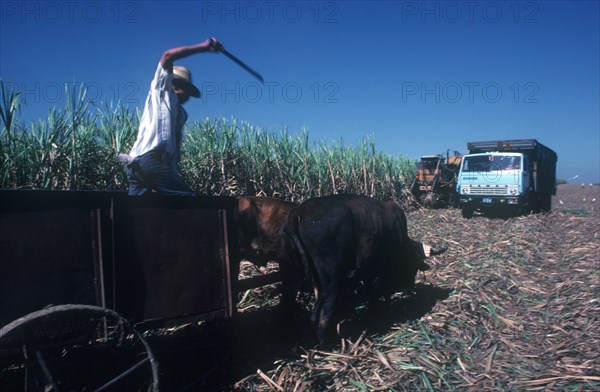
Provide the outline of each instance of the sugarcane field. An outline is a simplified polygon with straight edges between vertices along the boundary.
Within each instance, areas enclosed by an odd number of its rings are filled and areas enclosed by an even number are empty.
[[[427,257],[427,267],[415,273],[415,286],[398,292],[372,310],[360,284],[349,291],[345,310],[331,327],[326,345],[316,337],[310,315],[315,307],[315,295],[307,284],[294,297],[297,308],[293,314],[281,310],[282,282],[275,279],[261,284],[218,288],[232,293],[231,304],[196,319],[173,317],[190,313],[189,309],[167,311],[159,305],[148,315],[152,297],[141,301],[131,280],[138,276],[118,271],[113,290],[133,295],[130,304],[116,305],[132,322],[169,316],[160,326],[132,325],[140,352],[149,356],[153,382],[141,382],[153,390],[200,390],[278,391],[471,390],[600,390],[599,267],[600,254],[599,185],[559,183],[551,201],[552,209],[531,213],[505,209],[505,214],[483,209],[466,218],[459,204],[431,206],[416,198],[409,188],[416,169],[415,163],[403,156],[395,157],[380,153],[371,137],[355,146],[309,144],[307,132],[293,137],[285,131],[272,132],[233,121],[207,121],[190,125],[182,159],[184,175],[200,195],[210,195],[179,208],[176,201],[165,204],[156,196],[138,206],[122,194],[128,183],[114,154],[132,143],[137,117],[120,106],[90,116],[83,104],[85,91],[71,91],[72,105],[28,129],[21,125],[6,123],[2,134],[3,240],[11,241],[11,225],[20,230],[19,215],[28,220],[29,211],[83,206],[85,221],[89,219],[87,208],[93,207],[94,241],[105,241],[100,235],[116,237],[109,251],[130,257],[139,253],[118,241],[137,241],[113,223],[143,221],[153,225],[153,214],[164,214],[161,209],[186,208],[179,220],[207,203],[228,212],[239,195],[258,195],[257,200],[286,200],[293,211],[303,200],[327,198],[332,194],[359,194],[390,201],[405,212],[408,235],[445,252]],[[238,282],[248,282],[263,275],[277,276],[280,266],[275,255],[260,268],[249,260],[240,260]],[[0,372],[0,387],[11,389],[28,362],[17,366],[7,348]],[[83,379],[70,375],[77,391],[101,372],[97,369]],[[51,212],[37,219],[47,219],[59,233],[52,236],[60,242],[61,229],[51,222],[59,218]],[[2,328],[6,338],[19,329],[18,320]],[[241,223],[228,217],[229,235],[234,236]],[[196,245],[197,251],[220,240],[209,237]],[[23,251],[3,241],[3,252],[19,254]],[[220,226],[226,222],[220,213],[205,224]],[[57,388],[64,381],[40,382],[46,388]],[[161,294],[169,296],[175,287],[167,281]],[[14,94],[2,107],[15,111]],[[30,321],[45,327],[45,314]],[[65,345],[62,356],[82,347]],[[158,206],[159,210],[149,215],[136,213]],[[7,313],[16,302],[9,300],[2,305]],[[80,118],[76,128],[68,120],[74,117]],[[139,306],[146,307],[145,315],[139,315]],[[120,282],[118,275],[131,277]]]
[[[246,124],[210,122],[192,124],[185,149],[202,160],[185,159],[185,175],[197,190],[227,204],[230,196],[252,194],[288,200],[293,208],[304,200],[324,198],[333,193],[364,194],[391,201],[406,213],[408,235],[446,252],[427,258],[428,270],[416,272],[413,289],[395,294],[373,311],[359,285],[345,300],[348,308],[336,322],[326,345],[317,340],[310,318],[316,299],[310,288],[300,290],[295,299],[298,309],[293,316],[281,310],[282,282],[277,282],[235,289],[232,309],[200,319],[172,318],[158,327],[135,327],[157,365],[153,370],[162,390],[315,391],[488,390],[600,390],[599,270],[600,242],[598,202],[600,191],[599,185],[559,183],[551,202],[552,210],[535,213],[503,214],[483,210],[466,219],[457,205],[427,206],[412,194],[409,185],[416,169],[414,163],[403,157],[391,157],[377,151],[374,140],[368,138],[356,147],[328,146],[311,147],[306,133],[298,136],[264,131]],[[114,154],[112,144],[130,144],[134,133],[113,135],[111,129],[135,129],[133,115],[121,109],[109,112],[118,127],[106,128],[106,137],[95,137],[103,131],[96,122],[83,123],[73,146],[69,135],[45,133],[40,129],[5,128],[3,148],[17,149],[38,141],[14,156],[4,150],[3,187],[28,194],[15,196],[20,203],[41,191],[49,199],[66,192],[69,206],[94,189],[111,189],[118,194],[111,203],[120,203],[120,192],[127,184],[117,160],[102,160],[98,156]],[[261,268],[247,260],[240,261],[238,282],[280,272],[275,256]],[[0,372],[0,386],[10,389],[18,368],[5,361]],[[87,166],[86,158],[106,165]],[[4,211],[14,198],[5,196]]]

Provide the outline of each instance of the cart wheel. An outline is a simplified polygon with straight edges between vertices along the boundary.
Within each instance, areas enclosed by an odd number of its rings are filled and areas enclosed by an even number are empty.
[[[94,306],[82,305],[59,305],[40,310],[18,319],[0,329],[0,390],[49,391],[108,391],[115,390],[148,391],[158,391],[158,365],[147,343],[131,324],[114,311]]]

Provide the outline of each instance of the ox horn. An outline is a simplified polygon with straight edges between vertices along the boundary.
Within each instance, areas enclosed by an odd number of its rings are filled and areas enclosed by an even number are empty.
[[[423,251],[425,255],[425,257],[428,257],[438,255],[443,253],[449,248],[447,247],[435,248],[431,246],[424,243],[422,243]]]

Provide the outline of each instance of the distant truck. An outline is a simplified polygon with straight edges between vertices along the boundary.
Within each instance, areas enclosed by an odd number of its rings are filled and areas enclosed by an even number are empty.
[[[508,140],[477,142],[467,143],[469,154],[463,156],[458,177],[456,188],[463,217],[468,218],[472,217],[475,211],[487,212],[502,211],[511,215],[519,215],[523,213],[547,211],[551,211],[551,197],[556,194],[556,171],[557,153],[533,139],[523,140]]]
[[[456,182],[461,159],[461,154],[455,151],[453,156],[449,156],[449,151],[447,151],[446,156],[440,155],[423,156],[417,164],[417,172],[410,186],[410,190],[417,201],[426,206],[431,207],[444,207],[450,205],[454,205],[456,200],[455,196]]]

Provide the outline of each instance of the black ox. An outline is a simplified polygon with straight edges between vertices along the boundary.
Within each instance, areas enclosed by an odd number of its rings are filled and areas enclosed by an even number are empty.
[[[316,297],[316,302],[311,318],[320,342],[324,341],[337,317],[339,309],[350,293],[360,285],[364,286],[371,307],[381,298],[385,298],[396,292],[414,290],[417,271],[428,271],[429,267],[424,261],[426,257],[424,249],[432,255],[442,253],[445,249],[433,250],[408,236],[406,215],[398,205],[363,196],[351,195],[336,195],[310,199],[290,211],[287,222],[283,228],[287,242],[288,250],[294,259],[303,264],[306,274],[312,283]],[[283,281],[284,286],[292,283]]]

